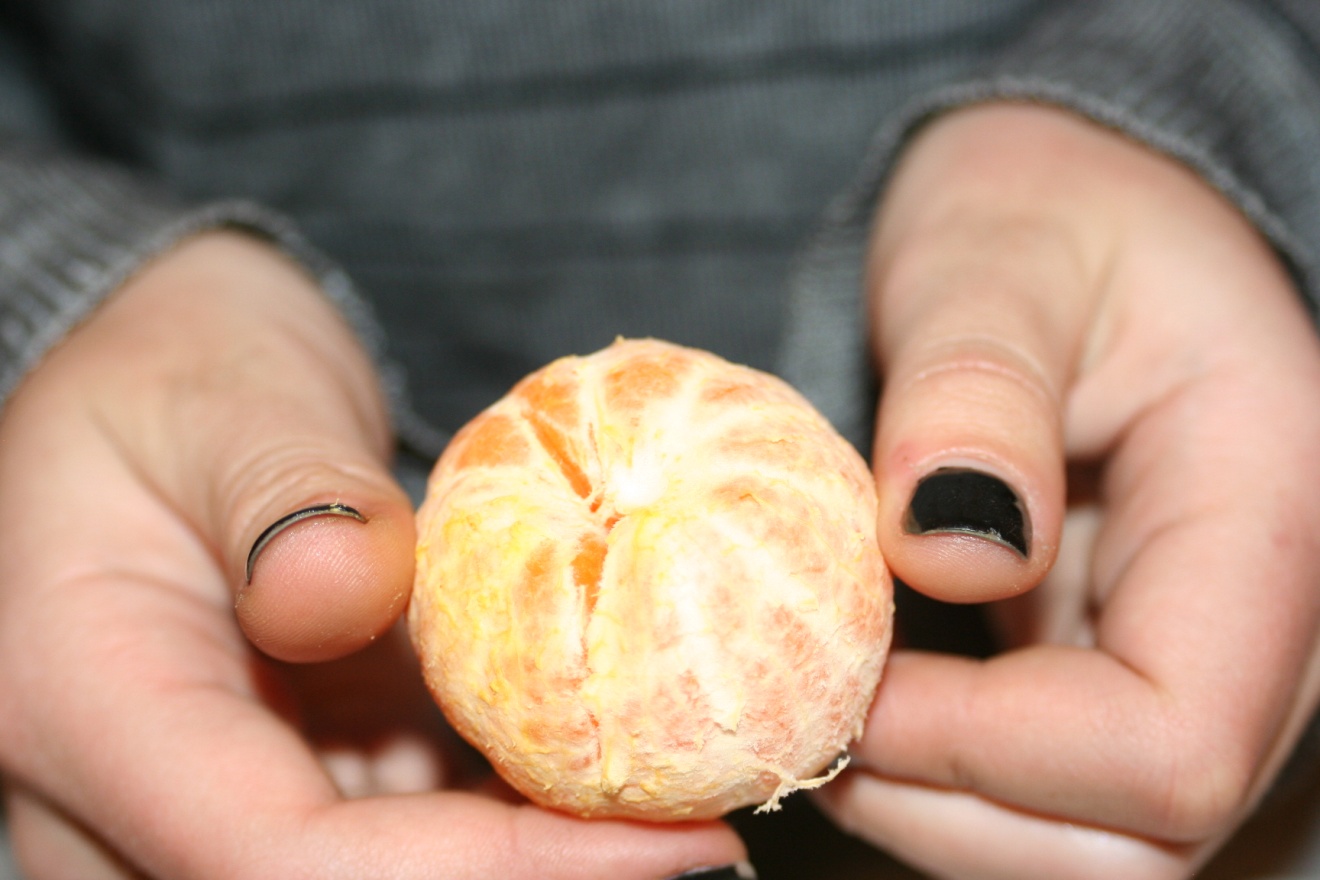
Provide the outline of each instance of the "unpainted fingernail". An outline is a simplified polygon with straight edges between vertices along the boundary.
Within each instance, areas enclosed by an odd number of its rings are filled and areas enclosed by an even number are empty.
[[[246,565],[246,583],[251,583],[256,562],[258,558],[275,537],[291,526],[306,519],[323,516],[338,516],[350,518],[365,523],[365,517],[355,508],[335,502],[305,508],[286,515],[269,526],[258,536],[248,555]]]
[[[736,864],[714,867],[697,868],[672,877],[667,880],[756,880],[757,875],[751,864],[747,862],[741,862]]]
[[[911,499],[904,522],[905,531],[915,535],[944,534],[967,534],[986,539],[1012,549],[1025,558],[1029,555],[1030,523],[1020,499],[1007,484],[992,475],[973,469],[958,467],[939,468],[919,481]]]

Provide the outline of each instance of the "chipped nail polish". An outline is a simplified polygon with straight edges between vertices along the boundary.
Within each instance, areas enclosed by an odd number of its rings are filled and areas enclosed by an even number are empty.
[[[749,862],[741,862],[736,864],[716,867],[694,869],[672,877],[667,880],[756,880],[757,874]]]
[[[281,518],[269,526],[259,535],[248,554],[246,566],[246,582],[251,582],[256,561],[262,552],[276,536],[291,526],[306,519],[322,516],[339,516],[351,518],[361,522],[366,522],[365,518],[359,511],[349,506],[336,502],[309,507],[293,512]]]

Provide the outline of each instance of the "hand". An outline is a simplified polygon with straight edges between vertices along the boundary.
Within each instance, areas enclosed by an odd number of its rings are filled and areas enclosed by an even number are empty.
[[[934,598],[955,602],[989,601],[1011,648],[987,660],[896,651],[847,777],[820,791],[819,800],[840,824],[938,876],[963,878],[1186,877],[1210,855],[1257,804],[1314,709],[1320,684],[1320,490],[1320,355],[1310,320],[1279,258],[1236,210],[1185,167],[1061,110],[993,103],[953,112],[927,125],[905,152],[882,204],[868,263],[874,348],[885,379],[874,460],[881,491],[881,544],[898,578]]]
[[[144,269],[41,363],[6,407],[0,422],[0,751],[16,853],[33,878],[413,878],[662,878],[697,866],[733,863],[746,856],[733,832],[717,823],[668,828],[576,820],[497,798],[443,757],[434,706],[427,706],[415,660],[398,653],[392,630],[411,588],[414,533],[411,507],[386,469],[391,436],[369,362],[310,280],[270,247],[235,233],[213,233],[188,241]],[[329,503],[347,505],[362,515],[310,517],[278,533],[257,557],[248,583],[248,554],[262,530],[292,512]],[[326,666],[293,665],[350,656]]]

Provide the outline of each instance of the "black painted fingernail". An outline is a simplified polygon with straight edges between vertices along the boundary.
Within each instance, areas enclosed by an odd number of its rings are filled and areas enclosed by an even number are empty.
[[[361,522],[366,522],[365,517],[354,508],[336,502],[306,508],[287,515],[266,528],[257,538],[248,555],[246,566],[246,582],[251,583],[256,560],[273,539],[286,529],[295,524],[306,519],[322,516],[339,516],[351,518]]]
[[[936,470],[918,483],[909,505],[904,525],[906,532],[916,535],[950,533],[975,535],[1009,547],[1025,558],[1029,551],[1030,530],[1028,518],[1016,494],[1002,480],[982,472],[964,468],[950,467]]]
[[[750,863],[742,862],[737,864],[718,867],[704,868],[699,868],[668,878],[668,880],[756,880],[757,875]]]

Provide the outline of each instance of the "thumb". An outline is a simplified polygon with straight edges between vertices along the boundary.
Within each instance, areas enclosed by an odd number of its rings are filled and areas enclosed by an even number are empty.
[[[111,348],[131,379],[131,405],[116,408],[123,445],[143,472],[212,548],[231,587],[239,621],[252,643],[276,658],[292,661],[326,660],[358,649],[386,630],[404,609],[412,586],[414,531],[411,504],[387,468],[392,436],[371,364],[343,320],[300,268],[261,241],[234,233],[209,233],[178,246],[131,280],[81,332],[96,334],[90,349]]]
[[[1074,177],[1068,145],[1072,122],[1040,108],[994,107],[961,111],[931,125],[910,147],[887,195],[869,254],[868,277],[876,352],[884,378],[874,460],[881,492],[880,542],[895,575],[919,591],[950,602],[988,601],[1019,593],[1040,583],[1057,556],[1065,496],[1063,406],[1092,309],[1100,252],[1071,221],[1059,192],[1074,197],[1075,189],[1040,183]]]
[[[371,461],[346,442],[296,442],[308,439],[291,429],[283,438],[298,450],[280,465],[288,470],[268,475],[268,484],[242,486],[229,509],[231,523],[224,543],[229,548],[231,573],[240,571],[236,555],[245,554],[234,608],[247,637],[267,654],[286,661],[329,660],[357,650],[384,633],[405,608],[412,587],[414,534],[410,503],[378,461]]]

